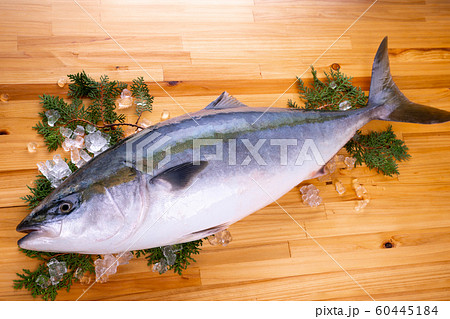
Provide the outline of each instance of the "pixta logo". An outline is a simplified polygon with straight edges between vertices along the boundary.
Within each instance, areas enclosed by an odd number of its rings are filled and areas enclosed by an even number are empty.
[[[173,155],[182,153],[178,158],[191,160],[194,165],[199,165],[203,161],[219,161],[228,166],[243,166],[254,165],[265,166],[269,165],[288,166],[302,166],[305,162],[314,161],[316,165],[321,166],[325,165],[324,159],[313,139],[306,139],[302,141],[295,139],[242,139],[217,139],[205,138],[181,140],[175,143],[174,139],[169,136],[163,135],[157,132],[153,132],[149,135],[132,137],[126,144],[126,163],[140,171],[151,175],[155,169],[160,170],[170,166]]]

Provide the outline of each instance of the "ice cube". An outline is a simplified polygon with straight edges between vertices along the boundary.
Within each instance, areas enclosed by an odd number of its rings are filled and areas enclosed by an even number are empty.
[[[77,126],[73,133],[78,136],[83,136],[85,134],[85,130],[83,126],[79,125],[77,125]]]
[[[61,126],[60,128],[60,132],[63,137],[70,138],[72,136],[73,132],[70,128],[68,128]]]
[[[27,145],[28,152],[31,153],[35,153],[37,149],[37,143],[33,142],[29,142]]]
[[[37,286],[38,284],[41,288],[45,289],[49,287],[51,282],[50,283],[50,278],[47,278],[49,277],[43,275],[39,275],[36,280]]]
[[[107,282],[108,278],[107,274],[106,276],[106,272],[105,261],[102,259],[100,258],[94,261],[95,268],[96,282],[98,282],[102,283]]]
[[[351,108],[352,106],[349,101],[346,100],[342,102],[339,105],[339,110],[344,111],[345,111]]]
[[[303,194],[306,194],[308,190],[308,185],[306,185],[300,188],[300,192]]]
[[[117,255],[119,265],[121,265],[128,264],[131,259],[133,258],[133,254],[129,251],[128,252],[122,253]]]
[[[173,246],[163,246],[165,247],[161,247],[161,249],[166,260],[166,264],[170,266],[174,264],[177,258],[176,251],[177,251],[175,247]]]
[[[67,273],[67,267],[65,262],[59,262],[57,259],[53,258],[46,264],[49,269],[50,280],[52,285],[56,285],[60,282],[63,277],[64,274]]]
[[[329,85],[331,89],[336,89],[337,85],[333,80],[332,83],[331,81]]]
[[[73,145],[74,140],[71,139],[66,137],[62,144],[62,148],[67,152],[71,150],[74,146]]]
[[[62,160],[56,164],[53,171],[56,173],[56,177],[60,179],[61,179],[68,176],[72,173],[69,166],[68,165],[65,161]]]
[[[60,117],[60,115],[58,111],[56,110],[49,110],[45,112],[46,118],[47,116],[47,121],[49,126],[53,127],[54,125]]]
[[[95,126],[94,126],[90,124],[89,124],[87,125],[86,126],[85,132],[86,131],[88,133],[93,133],[98,130],[97,129]]]
[[[86,162],[88,162],[91,158],[91,156],[84,150],[83,149],[80,153],[80,157]]]
[[[61,77],[58,81],[57,83],[59,87],[63,88],[66,84],[68,81],[66,77]]]
[[[217,238],[215,235],[212,235],[207,237],[209,243],[213,246],[215,246],[219,244],[218,236]]]
[[[353,189],[354,189],[356,194],[358,198],[361,198],[365,195],[363,194],[367,194],[367,192],[366,188],[359,183],[358,179],[353,179],[352,184]]]
[[[118,108],[121,109],[127,108],[131,106],[132,106],[133,102],[132,94],[130,90],[126,89],[124,89],[121,93],[120,98],[118,101]]]
[[[361,185],[359,186],[355,189],[356,194],[358,198],[362,198],[365,193],[366,195],[367,191],[364,186]]]
[[[155,263],[152,270],[154,271],[152,272],[159,272],[161,274],[165,273],[167,271],[167,267],[166,260],[167,259],[163,258],[157,263]]]
[[[79,168],[83,166],[85,163],[86,165],[86,161],[85,161],[82,159],[81,159],[76,163],[74,164]]]
[[[341,195],[345,192],[345,188],[341,181],[337,180],[335,183],[335,188],[337,192],[338,192],[340,196]]]
[[[107,140],[103,137],[101,132],[97,131],[94,132],[87,135],[86,134],[85,141],[86,148],[89,152],[94,153],[98,152],[107,144]]]
[[[132,92],[130,90],[126,89],[124,89],[121,93],[121,97],[122,99],[127,98],[131,98],[132,96]]]
[[[336,164],[334,160],[330,160],[326,165],[326,171],[331,174],[331,173],[335,172],[336,168]]]
[[[167,110],[163,110],[163,112],[161,114],[161,119],[162,121],[166,120],[170,118],[170,112]]]
[[[125,109],[131,107],[133,104],[133,99],[131,98],[120,98],[118,101],[118,109]]]
[[[355,167],[356,159],[357,158],[351,157],[345,157],[344,161],[345,165],[349,168],[347,169],[351,169]]]
[[[71,150],[71,162],[75,164],[77,164],[80,160],[81,159],[79,149],[77,148],[75,148]]]
[[[217,234],[215,235],[218,235],[220,239],[220,243],[222,246],[226,246],[232,241],[232,237],[230,232],[226,229]]]
[[[116,273],[117,272],[117,268],[119,264],[118,260],[117,259],[114,255],[110,254],[106,254],[108,255],[104,255],[105,266],[106,268],[106,273],[108,276]]]
[[[312,207],[318,206],[322,201],[321,197],[319,195],[319,190],[312,184],[310,184],[303,187],[302,186],[303,192],[302,199],[304,204],[308,205]]]
[[[43,162],[39,162],[41,163],[37,163],[38,169],[41,173],[43,175],[48,179],[49,177],[49,170],[45,163]]]
[[[103,260],[102,258],[98,258],[98,259],[94,261],[95,268],[96,280],[97,281],[102,283],[107,281],[109,276],[116,273],[117,271],[118,262],[116,258],[112,255],[110,254],[106,254],[108,255],[104,255]]]
[[[84,272],[82,268],[79,267],[75,270],[74,277],[80,281],[81,281],[82,277],[83,279],[84,273]]]
[[[77,135],[75,139],[73,141],[73,146],[76,148],[80,149],[84,147],[84,139],[81,135]]]

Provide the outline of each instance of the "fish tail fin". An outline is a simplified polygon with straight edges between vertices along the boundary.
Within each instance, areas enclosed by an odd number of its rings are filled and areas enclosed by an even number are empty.
[[[379,47],[373,62],[372,74],[368,104],[368,108],[372,109],[374,119],[390,121],[427,124],[441,123],[450,121],[450,112],[412,102],[406,98],[394,82],[391,75],[390,70],[388,52],[388,38],[385,36]]]

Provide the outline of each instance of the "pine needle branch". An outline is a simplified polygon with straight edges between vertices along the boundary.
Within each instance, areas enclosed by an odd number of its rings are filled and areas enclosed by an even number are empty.
[[[397,161],[404,161],[409,159],[410,155],[407,153],[408,149],[404,142],[404,141],[397,139],[390,124],[385,131],[379,132],[371,132],[366,135],[361,134],[361,131],[357,131],[355,135],[345,146],[348,153],[352,156],[356,158],[356,163],[360,165],[364,162],[369,168],[374,169],[378,172],[388,176],[399,174]]]

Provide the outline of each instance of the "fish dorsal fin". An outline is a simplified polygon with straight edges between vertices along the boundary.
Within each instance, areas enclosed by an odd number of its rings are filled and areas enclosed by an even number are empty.
[[[248,106],[242,103],[232,96],[230,95],[225,91],[218,97],[218,98],[205,107],[205,109],[209,110],[210,109],[222,109],[233,108],[248,107]]]
[[[154,177],[152,180],[156,180],[158,179],[163,180],[171,184],[173,190],[183,189],[192,183],[193,178],[203,170],[207,166],[208,162],[206,161],[201,161],[198,163],[188,162],[177,165],[166,170]]]

